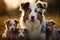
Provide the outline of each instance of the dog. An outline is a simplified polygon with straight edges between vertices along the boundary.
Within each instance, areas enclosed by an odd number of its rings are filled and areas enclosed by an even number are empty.
[[[17,19],[9,19],[5,21],[4,20],[5,25],[5,29],[6,28],[4,33],[2,34],[2,38],[5,38],[7,40],[15,40],[15,39],[17,35],[16,36],[15,31],[19,22]]]
[[[47,29],[52,31],[55,26],[56,28],[56,23],[52,20],[47,20],[46,23],[46,27]]]
[[[47,3],[45,2],[39,1],[35,3],[28,3],[30,2],[23,3],[21,4],[22,14],[20,18],[20,25],[26,27],[29,31],[29,36],[32,38],[37,38],[42,37],[42,39],[44,34],[45,36],[45,32],[46,26],[45,18],[44,14],[43,14],[47,7]],[[45,39],[44,38],[44,40],[45,40]]]
[[[29,34],[28,35],[28,31],[29,30],[20,28],[18,31],[18,40],[28,40],[28,36]]]
[[[55,39],[56,35],[55,37],[56,33],[56,27],[55,29],[56,25],[56,21],[55,23],[53,20],[47,20],[46,23],[46,40],[55,40],[56,38]]]

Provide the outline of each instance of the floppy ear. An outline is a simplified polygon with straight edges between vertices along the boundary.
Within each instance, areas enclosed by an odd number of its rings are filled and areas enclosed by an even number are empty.
[[[45,1],[42,5],[44,10],[45,9],[47,8],[47,3]]]
[[[38,3],[37,6],[39,8],[43,8],[42,4],[40,3]]]
[[[38,7],[44,9],[48,8],[47,7],[47,3],[45,2],[38,1],[37,4]]]
[[[25,33],[28,33],[28,30],[26,29],[24,29]]]
[[[9,24],[10,20],[9,19],[3,22],[6,24]]]
[[[26,3],[22,3],[21,6],[23,10],[27,10],[29,8],[29,4],[31,3],[27,2]]]
[[[17,25],[19,22],[17,19],[13,20],[16,22]]]
[[[51,22],[54,26],[56,23],[52,20],[51,21]]]

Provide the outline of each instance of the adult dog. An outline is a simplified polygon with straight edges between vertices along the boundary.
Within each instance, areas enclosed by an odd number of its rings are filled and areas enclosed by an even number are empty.
[[[45,10],[47,7],[47,3],[45,2],[39,1],[35,3],[28,3],[30,2],[23,3],[21,4],[22,14],[20,18],[20,25],[26,27],[29,31],[29,36],[32,38],[41,38],[42,39],[43,38],[45,40],[44,37],[45,39],[45,35],[46,31],[45,33],[46,25],[45,18],[44,14],[43,14]]]

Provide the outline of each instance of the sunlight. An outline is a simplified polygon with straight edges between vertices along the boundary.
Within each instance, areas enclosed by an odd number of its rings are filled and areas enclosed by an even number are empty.
[[[21,2],[28,2],[26,1],[31,2],[35,2],[35,0],[24,0]]]
[[[10,11],[10,9],[14,9],[18,7],[19,5],[20,0],[4,0],[4,1],[6,5],[8,10],[9,9]]]
[[[4,0],[4,1],[6,5],[8,10],[16,9],[16,8],[20,6],[21,3],[29,1],[27,2],[34,2],[36,0]]]

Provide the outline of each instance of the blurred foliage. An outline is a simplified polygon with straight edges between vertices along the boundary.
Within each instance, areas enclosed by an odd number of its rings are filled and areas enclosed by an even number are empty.
[[[53,0],[56,2],[54,4],[50,3],[48,3],[48,7],[47,10],[50,11],[60,11],[60,0]]]

